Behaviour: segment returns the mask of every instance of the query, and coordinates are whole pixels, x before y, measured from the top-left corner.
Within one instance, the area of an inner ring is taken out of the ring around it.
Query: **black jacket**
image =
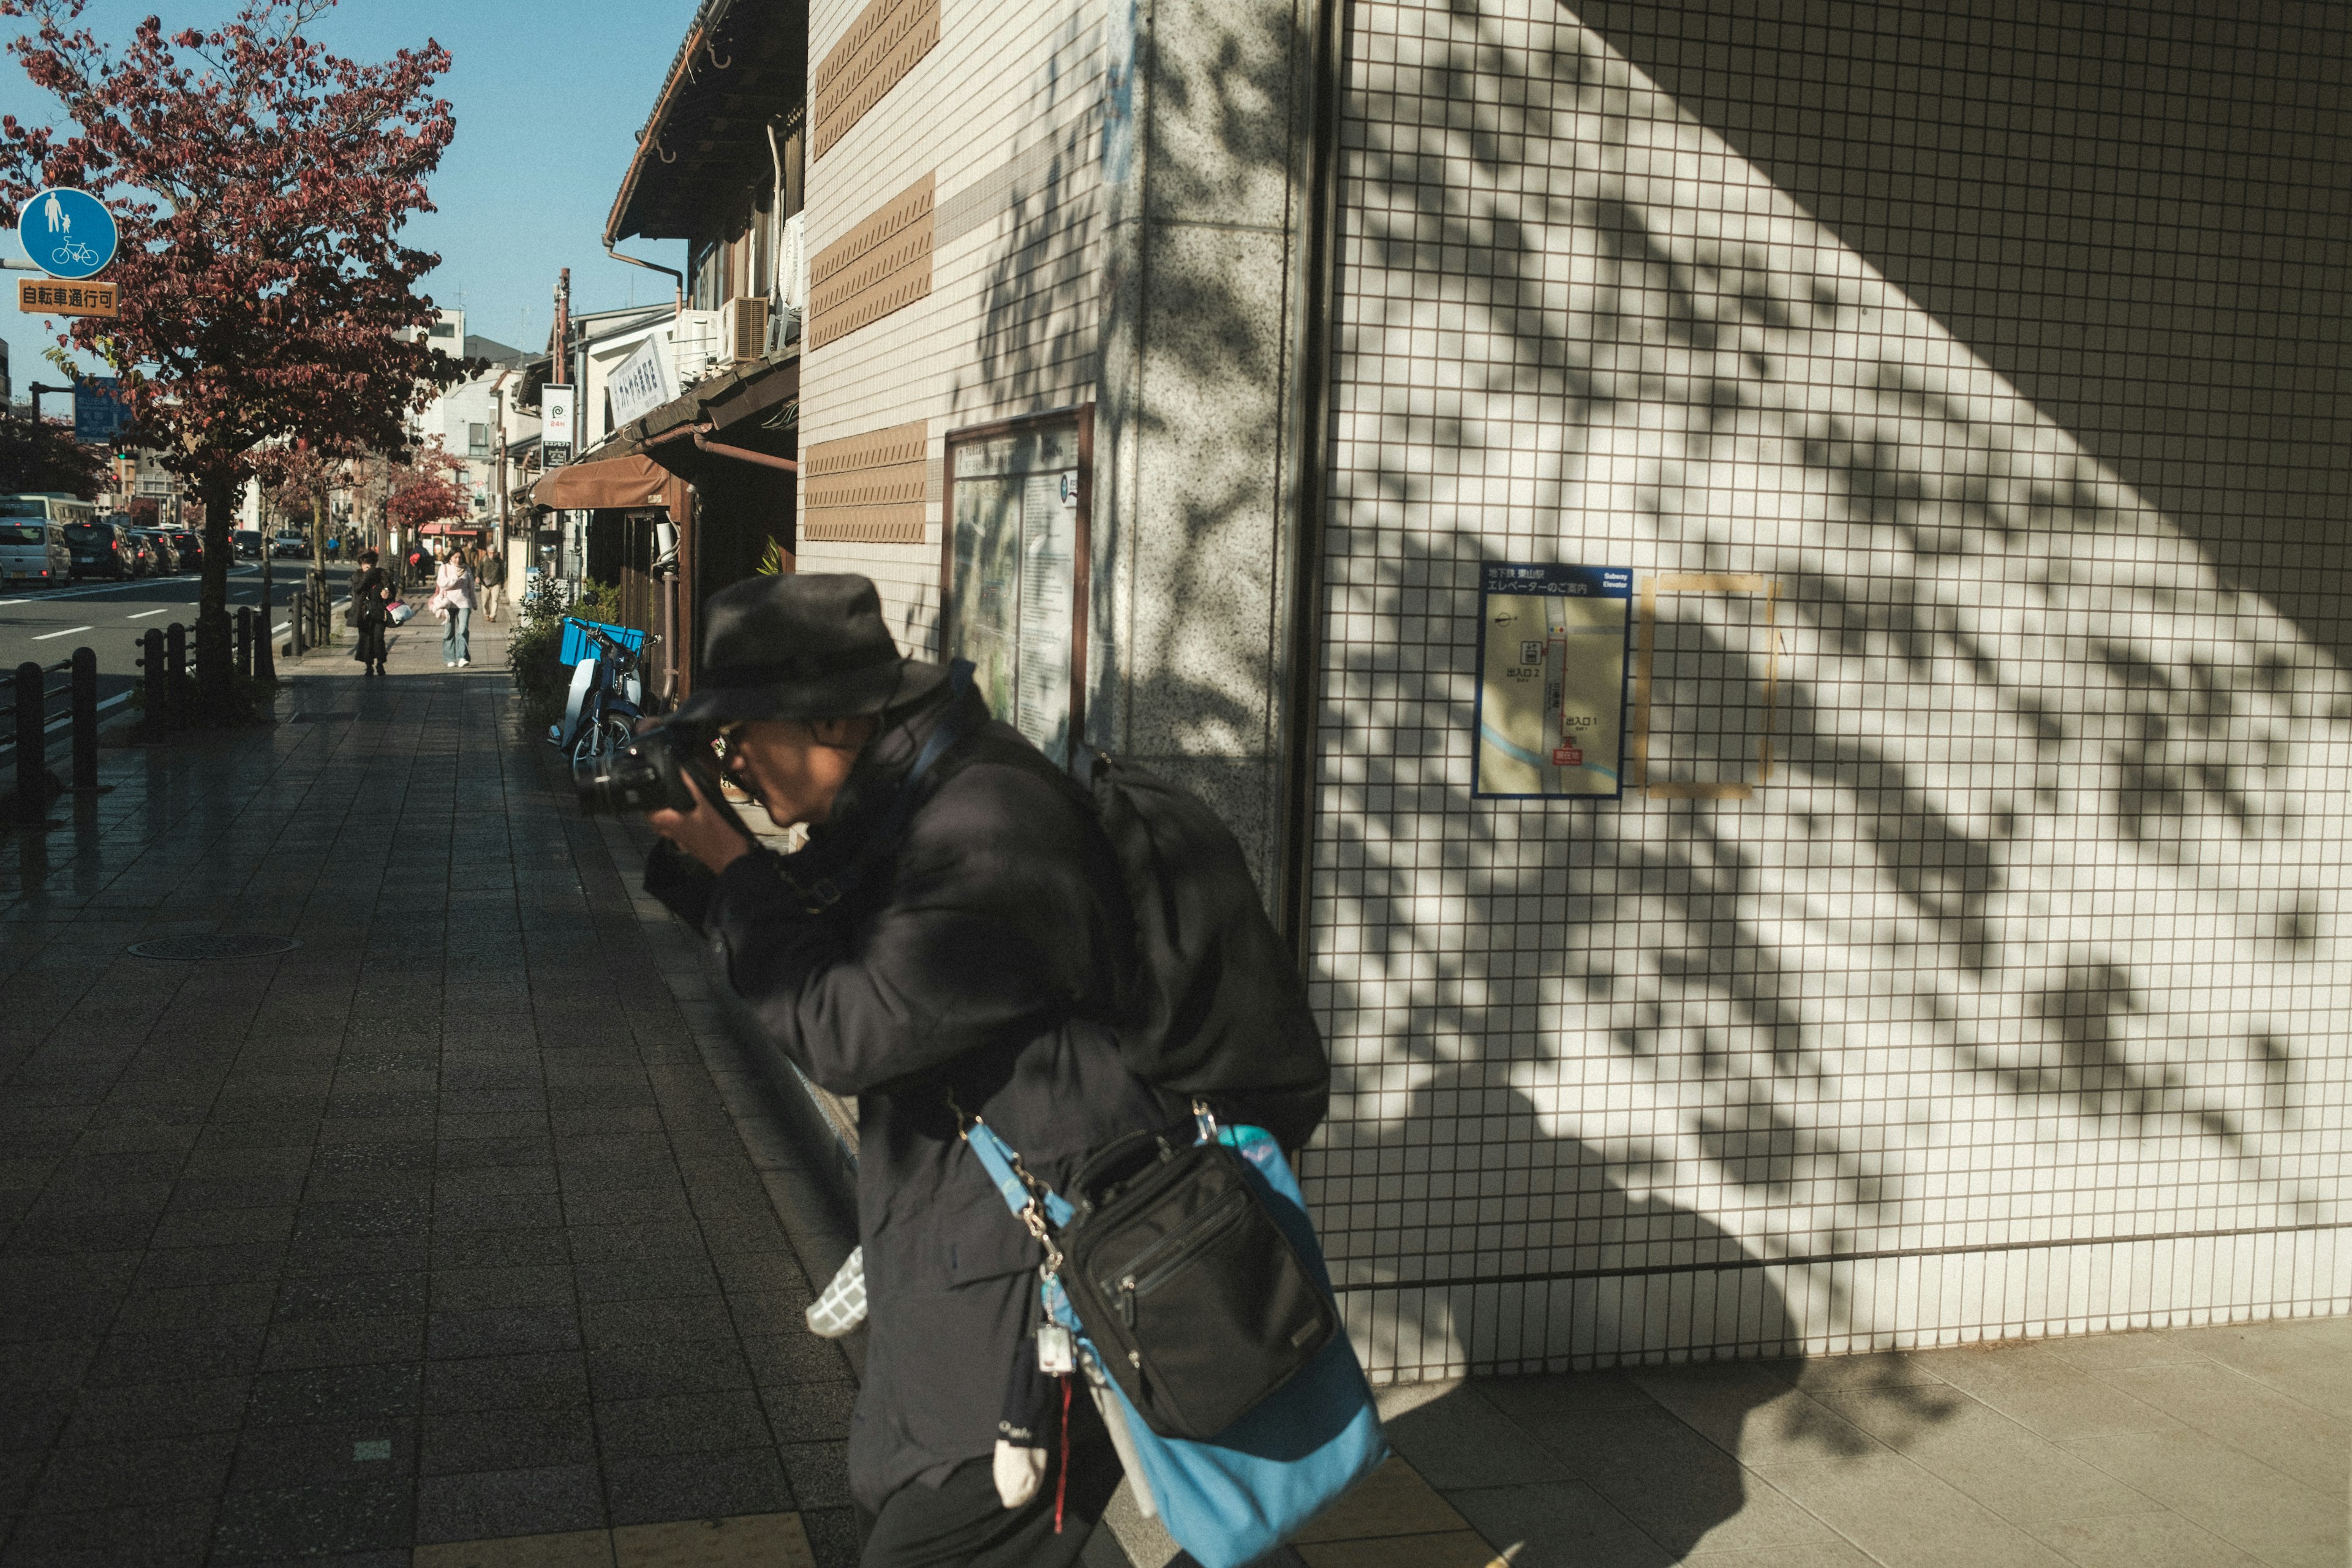
[[[978,706],[971,696],[943,700],[872,742],[803,856],[746,856],[718,879],[708,923],[726,955],[731,984],[812,1080],[859,1100],[858,1208],[869,1300],[868,1362],[849,1445],[852,1490],[869,1510],[913,1479],[936,1484],[955,1465],[991,1453],[1013,1356],[1023,1353],[1041,1256],[959,1135],[954,1105],[993,1125],[1041,1179],[1064,1186],[1083,1154],[1123,1132],[1180,1121],[1186,1110],[1126,1071],[1106,1023],[1133,949],[1132,917],[1118,867],[1087,797],[1010,727],[992,721],[957,745],[916,788],[926,795],[895,845],[875,842],[900,781],[950,700]],[[824,914],[809,915],[795,886],[848,865],[846,895]]]

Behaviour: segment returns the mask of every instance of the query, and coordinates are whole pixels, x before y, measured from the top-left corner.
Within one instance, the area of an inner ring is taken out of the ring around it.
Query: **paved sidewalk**
[[[851,1369],[800,1323],[810,1286],[846,1245],[814,1191],[826,1152],[796,1147],[769,1067],[728,1035],[688,938],[635,889],[641,827],[580,816],[548,748],[525,735],[503,671],[503,628],[479,627],[471,670],[445,673],[431,621],[396,634],[391,679],[367,679],[332,650],[290,665],[278,729],[176,747],[105,752],[106,795],[59,804],[57,830],[0,838],[0,1565],[329,1563],[347,1568],[580,1568],[855,1562],[843,1470]],[[1399,1459],[1297,1543],[1293,1568],[2027,1566],[2031,1568],[2345,1568],[2352,1462],[2352,1321],[2339,1318],[1872,1357],[1473,1381],[1384,1392]],[[279,954],[198,963],[131,957],[129,943],[207,932],[291,937]],[[1164,1568],[1174,1549],[1123,1506],[1088,1568]]]
[[[852,1386],[841,1354],[801,1326],[809,1285],[602,837],[521,736],[495,635],[478,638],[473,670],[444,674],[436,637],[409,628],[383,681],[327,653],[290,666],[279,728],[178,747],[107,753],[108,795],[71,806],[56,832],[0,839],[0,1564],[323,1562],[363,1568],[436,1564],[852,1562],[842,1447]],[[130,942],[205,932],[290,935],[301,945],[278,956],[183,963],[128,956]]]

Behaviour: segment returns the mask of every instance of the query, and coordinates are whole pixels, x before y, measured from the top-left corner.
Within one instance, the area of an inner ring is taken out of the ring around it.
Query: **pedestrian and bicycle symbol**
[[[118,241],[117,226],[104,205],[83,190],[54,186],[36,194],[22,210],[17,231],[27,258],[53,278],[69,280],[88,279],[104,269],[115,257]]]

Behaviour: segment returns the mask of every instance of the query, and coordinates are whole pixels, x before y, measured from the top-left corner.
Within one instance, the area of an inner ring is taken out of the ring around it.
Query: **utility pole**
[[[507,442],[504,423],[505,412],[502,372],[499,385],[493,390],[494,420],[493,458],[495,468],[494,498],[494,532],[497,550],[502,557],[507,550],[508,476]]]
[[[551,348],[551,384],[569,384],[570,345],[569,341],[570,273],[568,267],[561,269],[554,297],[554,325]]]

